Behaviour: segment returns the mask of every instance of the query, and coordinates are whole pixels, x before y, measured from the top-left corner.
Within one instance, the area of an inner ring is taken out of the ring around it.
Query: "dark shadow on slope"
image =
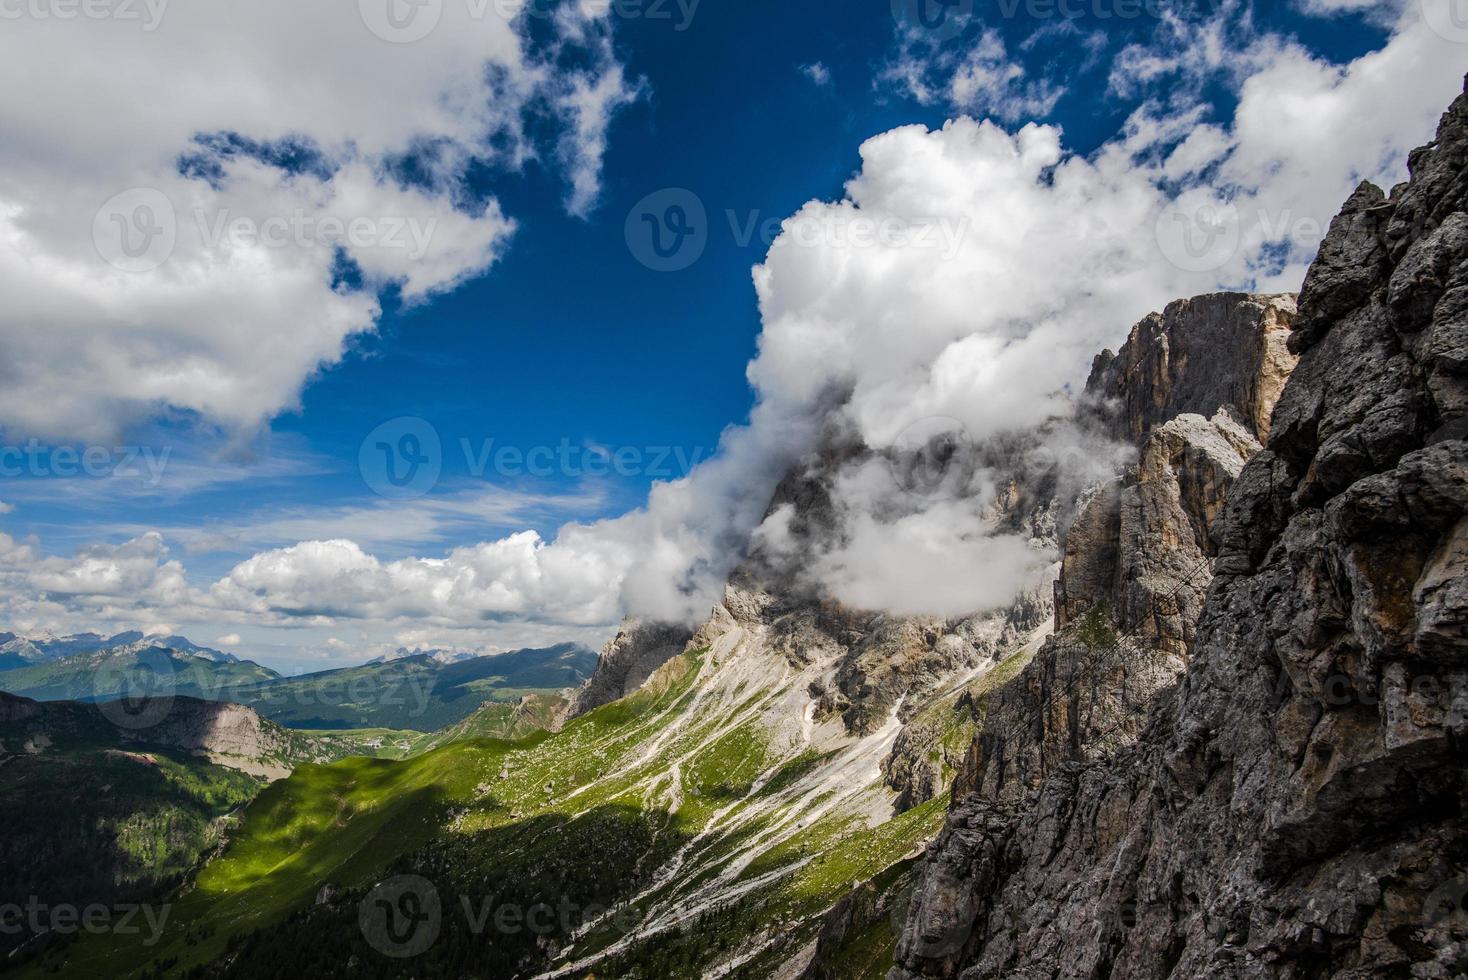
[[[337,892],[327,886],[315,906],[290,917],[280,925],[232,938],[227,956],[212,966],[190,972],[190,978],[248,978],[254,980],[312,978],[438,978],[531,976],[547,966],[552,955],[586,922],[608,914],[617,926],[635,927],[635,918],[618,907],[651,881],[651,872],[689,837],[667,827],[667,815],[626,806],[602,806],[575,819],[562,815],[546,816],[475,834],[443,836],[386,868],[375,886]]]

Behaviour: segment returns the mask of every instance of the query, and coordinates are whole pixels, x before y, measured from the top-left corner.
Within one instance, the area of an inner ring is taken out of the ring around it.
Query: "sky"
[[[697,621],[752,536],[779,545],[780,516],[765,513],[774,483],[839,428],[877,451],[901,447],[931,418],[950,420],[977,442],[1065,414],[1092,356],[1169,299],[1218,289],[1295,290],[1330,218],[1359,179],[1395,183],[1468,71],[1468,24],[1451,0],[1280,0],[858,0],[837,6],[753,0],[370,0],[311,9],[289,1],[0,0],[0,423],[0,627],[22,632],[138,629],[180,633],[288,672],[349,665],[404,647],[495,651],[569,640],[600,644],[625,614]],[[848,538],[805,560],[824,589],[860,606],[949,615],[995,603],[1038,563],[976,519],[978,487],[900,510],[879,473],[854,470],[838,480]],[[1115,462],[1103,449],[1082,451],[1093,477]]]

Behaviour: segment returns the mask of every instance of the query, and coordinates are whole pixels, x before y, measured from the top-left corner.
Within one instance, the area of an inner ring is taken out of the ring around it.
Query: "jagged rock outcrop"
[[[882,769],[887,784],[899,794],[894,807],[900,813],[933,799],[949,787],[962,768],[975,738],[980,731],[996,692],[1028,666],[1036,651],[1026,643],[980,677],[933,701],[906,724],[898,734]]]
[[[1296,360],[1286,348],[1297,305],[1293,296],[1219,293],[1178,301],[1134,326],[1119,353],[1103,352],[1096,360],[1082,400],[1089,423],[1112,438],[1131,443],[1139,452],[1137,464],[1119,479],[1094,491],[1082,502],[1064,541],[1064,558],[1056,593],[1057,628],[1062,628],[1092,608],[1104,604],[1121,632],[1178,655],[1186,651],[1211,577],[1208,529],[1221,510],[1227,488],[1269,433],[1272,412]]]
[[[816,718],[840,715],[850,732],[866,734],[878,728],[895,712],[904,723],[914,716],[943,679],[992,661],[1013,648],[1050,618],[1050,603],[1038,601],[1038,589],[1006,609],[951,621],[922,617],[874,616],[841,658],[829,679],[811,693],[817,695]],[[919,795],[918,803],[932,797]]]
[[[843,465],[875,458],[871,452],[836,436],[782,480],[774,493],[767,513],[790,508],[789,535],[800,543],[793,556],[769,554],[757,545],[731,575],[723,597],[696,632],[674,625],[628,621],[603,653],[595,675],[578,693],[568,716],[574,717],[637,690],[660,664],[686,649],[704,649],[733,629],[758,630],[770,650],[799,670],[819,663],[825,668],[810,689],[816,725],[836,718],[851,735],[868,736],[896,717],[905,723],[957,677],[990,666],[1026,636],[1052,620],[1054,571],[1041,575],[1004,608],[983,610],[962,617],[905,616],[848,607],[825,596],[819,583],[807,580],[805,563],[818,543],[842,534],[830,489]],[[1043,436],[1036,433],[976,448],[950,465],[985,469],[1003,476],[993,500],[975,498],[973,504],[997,530],[1023,536],[1039,554],[1057,551],[1057,460],[1034,453]]]
[[[1450,978],[1468,972],[1468,831],[1463,811],[1468,787],[1468,601],[1462,572],[1468,563],[1465,332],[1468,309],[1468,95],[1445,115],[1435,143],[1411,154],[1412,181],[1387,195],[1363,184],[1333,223],[1301,296],[1289,347],[1302,355],[1275,409],[1267,446],[1242,469],[1212,530],[1216,571],[1182,681],[1159,692],[1136,743],[1101,758],[1081,754],[1027,780],[1021,767],[995,768],[981,745],[925,866],[891,977],[1036,978]],[[989,722],[1032,742],[1042,726],[1026,698],[993,706]]]
[[[1208,528],[1223,506],[1227,490],[1247,460],[1262,447],[1222,408],[1211,420],[1187,413],[1165,422],[1144,441],[1138,463],[1126,476],[1101,487],[1086,501],[1065,537],[1063,563],[1056,589],[1057,627],[1062,628],[1093,608],[1105,607],[1120,631],[1179,655],[1187,651],[1210,578]]]
[[[240,764],[276,762],[291,754],[290,738],[281,728],[268,722],[252,709],[240,705],[179,698],[173,701],[165,717],[145,733],[147,740],[207,756],[215,761],[236,760]]]
[[[1211,417],[1222,407],[1260,441],[1268,439],[1272,410],[1296,361],[1287,347],[1296,308],[1295,296],[1217,293],[1176,301],[1137,324],[1118,353],[1104,352],[1096,358],[1085,390],[1105,431],[1119,442],[1139,443],[1155,428],[1180,415],[1193,414]]]
[[[1065,537],[1063,565],[1056,587],[1056,632],[1015,684],[996,693],[995,721],[983,729],[957,782],[959,793],[979,791],[996,797],[1031,791],[1066,764],[1103,757],[1132,742],[1140,731],[1153,698],[1181,676],[1212,574],[1208,528],[1245,462],[1261,447],[1223,408],[1211,420],[1188,414],[1169,420],[1146,438],[1138,464],[1125,475],[1092,493]]]
[[[941,699],[947,712],[962,693],[962,685],[985,674],[1053,620],[1053,568],[1039,575],[1006,606],[957,617],[907,616],[852,608],[824,597],[820,583],[807,580],[805,561],[823,543],[842,534],[841,521],[829,492],[842,466],[871,459],[871,452],[835,441],[785,479],[775,493],[769,512],[791,507],[789,534],[796,542],[795,559],[767,554],[758,545],[732,576],[724,599],[693,641],[698,646],[734,627],[760,631],[773,651],[799,670],[818,665],[822,671],[809,688],[811,724],[837,722],[850,736],[870,736],[896,722],[903,726],[882,769],[890,787],[896,791],[898,812],[925,802],[944,790],[953,771],[933,757],[932,737],[952,719],[911,730],[911,722]],[[972,504],[994,529],[1021,536],[1040,555],[1057,552],[1059,463],[1035,451],[1044,435],[1035,433],[966,449],[943,461],[943,465],[995,473],[998,490],[991,499],[975,496]]]
[[[783,555],[755,548],[734,572],[722,601],[691,639],[674,627],[629,623],[608,647],[596,676],[579,694],[572,716],[625,695],[683,646],[705,649],[734,628],[760,632],[769,648],[799,670],[821,663],[825,668],[810,689],[814,725],[836,719],[854,736],[870,736],[897,718],[903,725],[882,768],[900,813],[944,791],[955,770],[952,750],[938,743],[958,729],[971,733],[978,720],[953,709],[961,691],[944,692],[955,679],[986,672],[1055,619],[1055,601],[1063,602],[1062,625],[1098,603],[1114,610],[1126,630],[1149,636],[1162,651],[1128,659],[1124,669],[1136,678],[1134,714],[1182,669],[1181,657],[1208,582],[1206,528],[1222,503],[1223,490],[1257,446],[1254,418],[1271,407],[1278,390],[1272,379],[1294,363],[1284,350],[1293,297],[1222,294],[1175,304],[1137,325],[1120,355],[1104,355],[1085,398],[1089,443],[1108,445],[1127,404],[1157,405],[1167,412],[1201,404],[1188,388],[1196,382],[1217,400],[1207,411],[1213,416],[1137,414],[1139,460],[1125,479],[1101,489],[1083,509],[1067,539],[1084,540],[1087,527],[1113,544],[1109,557],[1097,560],[1094,544],[1067,548],[1060,589],[1052,587],[1053,572],[1032,582],[1008,608],[952,619],[894,615],[850,608],[825,598],[819,584],[806,578],[808,558],[844,532],[832,488],[842,468],[868,461],[872,453],[836,435],[779,484],[768,512],[787,511],[786,534],[798,544]],[[983,446],[960,446],[927,462],[991,473],[996,490],[989,501],[974,500],[995,529],[1023,537],[1039,554],[1059,551],[1058,531],[1076,494],[1054,457],[1040,450],[1054,433],[1011,434]],[[1253,380],[1230,377],[1219,364],[1253,372]],[[1175,588],[1188,575],[1187,590]]]
[[[595,672],[575,694],[566,712],[566,717],[574,718],[626,696],[641,687],[658,668],[685,650],[694,633],[686,627],[676,624],[646,622],[629,618],[601,652]]]

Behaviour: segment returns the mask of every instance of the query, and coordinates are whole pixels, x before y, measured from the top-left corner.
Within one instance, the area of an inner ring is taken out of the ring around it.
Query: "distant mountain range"
[[[470,652],[441,649],[412,650],[400,647],[394,654],[382,656],[368,661],[369,664],[380,664],[422,656],[426,656],[440,663],[457,663],[477,659],[486,655]]]
[[[358,666],[288,678],[254,662],[193,643],[185,637],[128,632],[107,637],[91,633],[60,637],[0,633],[0,690],[41,701],[96,702],[143,694],[187,697],[248,705],[272,721],[290,727],[320,730],[378,728],[429,732],[464,721],[487,701],[513,703],[528,695],[552,695],[580,685],[596,669],[596,653],[573,643],[482,657],[442,650],[411,653]]]
[[[185,648],[168,647],[146,639],[58,654],[54,653],[39,661],[0,669],[0,690],[38,700],[101,701],[125,695],[158,694],[195,697],[205,700],[223,700],[215,695],[224,689],[279,680],[281,675],[261,665],[231,657],[226,661],[207,654],[217,653],[190,645]]]
[[[255,707],[264,716],[290,727],[315,730],[383,728],[430,732],[462,722],[488,702],[516,702],[525,696],[554,694],[580,685],[596,669],[597,654],[577,644],[560,645],[443,663],[427,654],[260,683],[243,685],[220,692],[219,698]],[[0,673],[0,687],[6,678]]]
[[[107,650],[116,651],[152,648],[166,649],[221,663],[235,663],[240,661],[233,655],[196,644],[182,636],[129,631],[109,636],[93,633],[58,636],[48,633],[29,636],[0,631],[0,672]]]

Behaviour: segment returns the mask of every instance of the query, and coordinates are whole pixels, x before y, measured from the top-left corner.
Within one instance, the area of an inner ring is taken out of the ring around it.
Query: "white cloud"
[[[1051,79],[1032,77],[1019,62],[1011,59],[997,30],[986,30],[970,45],[957,47],[935,43],[935,38],[923,32],[902,33],[900,52],[879,76],[879,83],[891,84],[923,104],[943,103],[958,112],[991,117],[1009,122],[1047,117],[1066,90]]]
[[[878,457],[841,468],[831,485],[840,531],[831,541],[817,543],[809,556],[794,556],[800,572],[823,591],[854,607],[885,609],[896,613],[956,616],[1006,604],[1015,594],[1017,584],[1029,583],[1053,563],[1053,556],[1030,547],[1022,535],[999,532],[981,508],[993,501],[993,488],[981,473],[968,485],[922,499],[910,497],[896,484],[889,462]]]
[[[96,544],[83,549],[71,557],[43,556],[33,542],[22,543],[0,532],[0,608],[11,628],[27,629],[65,627],[89,628],[102,623],[151,624],[191,607],[191,593],[182,564],[170,559],[162,536],[152,532],[118,545]]]
[[[1376,20],[1388,23],[1398,14],[1403,5],[1402,0],[1299,0],[1298,5],[1303,12],[1316,16],[1329,17],[1357,14],[1366,14]]]
[[[253,556],[211,587],[209,599],[220,606],[266,618],[282,616],[316,619],[425,619],[443,624],[530,617],[574,625],[598,625],[616,619],[615,595],[607,589],[607,567],[624,561],[616,548],[597,541],[569,542],[558,548],[548,547],[535,532],[525,532],[492,542],[452,551],[446,559],[411,559],[383,563],[349,540],[313,541]]]
[[[416,43],[392,44],[370,32],[355,3],[306,8],[289,0],[199,0],[166,6],[155,30],[130,20],[7,18],[0,45],[0,247],[0,424],[10,437],[109,439],[127,425],[178,409],[240,432],[292,407],[305,380],[341,358],[349,338],[375,327],[379,289],[396,284],[412,303],[485,272],[503,252],[516,226],[495,200],[476,196],[463,177],[473,159],[511,170],[542,154],[530,127],[559,134],[549,149],[567,175],[569,210],[584,215],[595,203],[610,117],[636,93],[610,50],[610,21],[572,6],[557,19],[558,37],[547,45],[526,42],[525,19],[505,20],[493,5],[444,4],[437,28]],[[341,286],[339,255],[361,270],[363,290]],[[124,229],[132,246],[153,248],[132,258],[121,250]],[[411,155],[417,175],[410,184],[398,176]]]
[[[213,641],[221,647],[237,647],[242,641],[241,636],[237,633],[230,633],[218,637]]]
[[[1087,159],[1068,153],[1054,127],[1027,125],[1012,133],[992,123],[956,118],[938,131],[906,126],[871,139],[862,148],[862,167],[840,202],[812,202],[790,220],[755,275],[763,324],[758,355],[747,372],[760,400],[749,427],[728,433],[722,457],[653,497],[647,510],[602,528],[627,530],[637,553],[656,556],[627,571],[622,598],[634,611],[665,616],[681,607],[694,616],[715,596],[730,554],[743,547],[760,519],[749,520],[794,458],[813,446],[823,427],[852,431],[873,449],[900,446],[908,429],[936,416],[957,419],[975,442],[1064,415],[1097,350],[1118,344],[1133,321],[1173,299],[1221,288],[1297,289],[1325,226],[1360,178],[1390,184],[1404,177],[1406,152],[1431,138],[1437,117],[1460,90],[1468,49],[1446,42],[1408,16],[1382,50],[1341,66],[1329,66],[1282,42],[1259,46],[1260,58],[1230,126],[1199,126],[1194,108],[1175,126],[1159,105]],[[983,604],[1039,566],[1016,541],[988,534],[979,515],[992,495],[981,486],[934,498],[926,508],[892,509],[890,496],[841,474],[835,501],[846,510],[845,543],[817,557],[815,570],[828,589],[855,603],[942,612]],[[1168,218],[1196,219],[1195,205],[1206,200],[1236,209],[1235,243],[1196,260],[1167,237]],[[801,229],[892,225],[909,228],[938,223],[965,230],[953,254]],[[761,529],[762,543],[788,544],[788,514]],[[967,568],[971,586],[955,592],[928,575]],[[936,530],[947,527],[952,550],[933,554]]]
[[[824,87],[830,84],[832,80],[831,72],[827,66],[820,61],[799,66],[799,71],[810,81],[818,87]]]

